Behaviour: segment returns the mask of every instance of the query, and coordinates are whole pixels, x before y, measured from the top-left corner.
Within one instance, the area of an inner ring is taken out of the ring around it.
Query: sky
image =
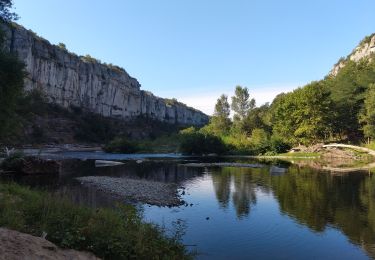
[[[137,78],[143,89],[165,98],[174,98],[207,113],[212,114],[216,100],[222,93],[232,96],[236,85],[248,87],[251,96],[255,98],[258,106],[271,101],[278,93],[290,91],[325,76],[340,57],[348,55],[352,50],[365,36],[375,32],[375,0],[183,0],[13,0],[16,13],[20,16],[19,23],[55,44],[63,41],[69,50],[80,55],[88,54],[104,62],[111,63],[121,66],[133,77]]]

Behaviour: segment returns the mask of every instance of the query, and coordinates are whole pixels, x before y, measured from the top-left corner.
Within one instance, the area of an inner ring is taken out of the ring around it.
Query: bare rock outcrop
[[[141,86],[137,80],[129,75],[123,68],[109,64],[104,64],[89,56],[82,57],[70,52],[62,45],[57,46],[38,36],[33,32],[17,24],[10,25],[0,24],[1,28],[5,31],[6,41],[4,48],[10,52],[15,53],[25,63],[28,74],[25,84],[27,90],[40,89],[46,94],[50,102],[55,103],[64,107],[74,106],[83,108],[91,112],[97,113],[107,117],[119,118],[129,120],[141,116],[172,124],[191,125],[203,125],[208,122],[209,117],[202,112],[174,100],[165,99],[154,96],[151,92],[140,90]]]
[[[329,72],[331,76],[336,76],[339,71],[344,67],[349,60],[351,61],[358,62],[363,59],[366,58],[370,58],[371,60],[371,56],[375,54],[375,34],[371,34],[373,35],[368,36],[363,40],[361,42],[352,52],[351,54],[346,57],[348,58],[341,58],[338,62],[338,63],[334,65],[333,69]]]

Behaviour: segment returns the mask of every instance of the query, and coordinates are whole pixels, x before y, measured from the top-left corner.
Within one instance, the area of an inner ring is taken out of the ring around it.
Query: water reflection
[[[343,175],[334,175],[305,166],[276,162],[266,163],[262,169],[223,167],[204,168],[183,166],[183,161],[145,161],[139,164],[133,161],[125,161],[124,165],[105,168],[95,168],[93,161],[87,161],[68,161],[63,164],[62,173],[49,179],[44,177],[40,179],[30,178],[17,180],[32,185],[44,186],[48,185],[71,198],[76,203],[89,205],[93,207],[113,205],[114,199],[90,188],[84,188],[74,181],[74,177],[89,175],[101,175],[132,178],[139,178],[162,182],[173,182],[191,189],[183,198],[188,202],[194,200],[194,206],[176,210],[151,208],[147,214],[153,220],[159,217],[170,218],[172,222],[182,218],[187,224],[187,232],[191,239],[188,243],[193,244],[206,234],[215,232],[217,238],[216,243],[230,244],[233,249],[229,254],[241,257],[241,252],[252,252],[254,257],[268,255],[268,250],[278,249],[286,251],[294,250],[300,252],[300,257],[306,256],[306,250],[311,247],[322,255],[340,256],[340,252],[331,252],[329,246],[321,249],[323,237],[333,230],[339,230],[334,238],[323,240],[351,253],[354,249],[338,239],[344,238],[364,249],[369,256],[375,258],[375,176],[360,172],[355,172]],[[211,243],[213,236],[209,234],[210,239],[204,239],[207,251],[221,251]],[[259,239],[259,234],[263,234],[270,229],[273,236],[267,236],[268,240]],[[309,228],[307,233],[297,228],[300,226]],[[292,228],[295,234],[287,234]],[[293,243],[286,244],[288,237]],[[211,216],[209,222],[204,218]],[[156,212],[153,219],[151,212]],[[199,205],[200,200],[205,207]],[[289,246],[286,250],[283,246]]]
[[[214,187],[216,197],[220,207],[225,208],[229,207],[229,202],[231,198],[238,217],[242,218],[247,216],[251,211],[251,207],[257,203],[257,189],[262,189],[263,192],[272,192],[278,203],[281,213],[295,219],[298,223],[306,226],[315,232],[322,233],[329,227],[334,227],[340,230],[349,238],[352,243],[359,245],[365,249],[371,257],[375,257],[375,176],[358,172],[342,175],[333,175],[306,167],[290,166],[287,172],[281,175],[274,175],[265,169],[251,169],[229,168],[215,169],[212,173],[212,183]]]
[[[293,217],[302,224],[306,225],[313,230],[317,232],[322,232],[329,226],[333,226],[340,229],[353,243],[361,245],[367,248],[372,257],[375,257],[373,246],[375,242],[375,180],[373,175],[368,175],[358,172],[340,176],[335,176],[315,171],[309,168],[305,168],[291,167],[288,174],[281,178],[272,178],[272,189],[278,201],[281,211]]]

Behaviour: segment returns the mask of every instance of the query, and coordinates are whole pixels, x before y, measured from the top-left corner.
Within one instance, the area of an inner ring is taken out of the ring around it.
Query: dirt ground
[[[62,249],[50,242],[45,239],[22,233],[4,228],[0,228],[0,260],[41,260],[39,259],[47,260],[96,260],[100,259],[90,253],[77,251],[68,249]]]

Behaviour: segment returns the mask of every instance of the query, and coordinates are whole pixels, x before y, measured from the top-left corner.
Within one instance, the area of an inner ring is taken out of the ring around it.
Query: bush
[[[75,205],[69,201],[44,192],[30,190],[15,184],[0,184],[0,226],[31,234],[40,237],[44,231],[47,235],[46,239],[64,248],[89,251],[104,259],[183,259],[190,258],[183,245],[179,243],[178,238],[168,238],[162,229],[155,225],[142,222],[142,218],[133,206],[118,206],[113,209],[94,209]]]
[[[24,154],[20,152],[17,152],[13,153],[8,156],[1,162],[0,167],[1,168],[5,170],[19,170],[18,168],[20,164],[23,160],[24,156]]]
[[[262,129],[254,129],[252,132],[250,139],[252,147],[256,155],[257,154],[263,154],[268,151],[269,151],[269,146],[270,146],[268,134]]]
[[[280,153],[284,153],[290,150],[290,145],[283,141],[282,138],[276,136],[272,136],[270,140],[270,146],[269,150],[274,153],[278,154]]]
[[[188,129],[180,132],[181,136],[181,141],[179,149],[183,154],[191,154],[189,155],[195,154],[197,155],[214,153],[217,154],[221,154],[225,153],[228,149],[220,138],[211,134],[203,133],[196,131],[192,128]]]
[[[134,142],[130,141],[125,138],[116,138],[113,140],[103,148],[104,150],[105,151],[111,153],[134,153],[138,151],[139,151],[139,149],[138,145]]]

